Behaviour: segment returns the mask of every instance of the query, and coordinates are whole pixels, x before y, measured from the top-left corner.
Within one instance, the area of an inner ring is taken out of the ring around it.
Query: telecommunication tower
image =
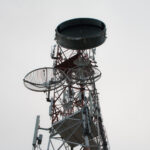
[[[108,141],[104,127],[100,109],[98,91],[97,91],[95,82],[100,79],[101,73],[98,67],[95,59],[96,47],[104,43],[106,36],[106,29],[105,25],[102,21],[90,18],[78,18],[66,21],[57,26],[55,39],[57,44],[53,46],[51,52],[51,57],[53,60],[53,67],[46,67],[37,69],[30,72],[25,76],[24,80],[24,84],[28,89],[39,92],[45,92],[47,97],[46,98],[49,103],[49,114],[51,122],[50,128],[40,128],[40,116],[37,116],[33,140],[33,149],[38,149],[42,141],[42,134],[38,135],[39,130],[49,130],[49,138],[48,143],[47,150],[108,150],[109,148]]]

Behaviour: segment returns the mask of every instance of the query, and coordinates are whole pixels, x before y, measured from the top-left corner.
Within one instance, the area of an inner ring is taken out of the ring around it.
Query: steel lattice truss
[[[51,52],[51,57],[53,60],[53,67],[46,67],[37,69],[30,72],[25,76],[24,81],[25,86],[29,89],[34,91],[41,92],[45,92],[47,96],[47,102],[49,102],[49,114],[51,122],[51,128],[41,128],[39,124],[40,124],[40,116],[37,116],[34,136],[33,141],[33,149],[40,149],[40,145],[42,141],[42,135],[38,135],[38,130],[46,130],[50,132],[48,145],[46,150],[108,150],[109,148],[108,140],[106,134],[103,124],[103,120],[101,115],[101,111],[99,101],[99,94],[96,88],[95,82],[100,79],[101,73],[97,65],[95,58],[96,48],[91,48],[92,47],[100,45],[105,41],[105,25],[103,22],[93,19],[82,18],[68,21],[61,24],[57,27],[56,32],[56,40],[57,44],[52,47]],[[76,49],[72,50],[74,46]],[[88,50],[87,47],[90,47]]]
[[[49,99],[53,105],[51,107],[51,111],[52,125],[50,139],[50,147],[57,149],[65,148],[69,149],[74,148],[80,149],[103,150],[108,150],[108,143],[102,120],[99,103],[98,93],[96,88],[95,83],[101,76],[101,72],[97,68],[94,56],[95,54],[95,49],[84,50],[80,51],[72,50],[65,50],[57,44],[52,51],[52,55],[51,55],[54,60],[54,67],[64,72],[65,77],[65,82],[62,86],[58,88],[53,91],[53,95],[51,94],[52,98]],[[52,140],[55,143],[55,141],[62,141],[59,147],[55,148],[54,146],[55,144],[52,144]]]

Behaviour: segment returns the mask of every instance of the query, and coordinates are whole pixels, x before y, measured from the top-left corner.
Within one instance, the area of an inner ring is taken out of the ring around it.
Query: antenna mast
[[[96,51],[96,47],[104,43],[106,36],[106,31],[105,24],[101,21],[95,19],[89,18],[78,18],[66,21],[57,26],[56,31],[56,45],[54,45],[51,51],[51,57],[53,60],[53,66],[51,69],[50,67],[40,68],[32,71],[27,74],[24,79],[24,83],[27,88],[34,91],[42,92],[46,92],[47,96],[47,100],[50,104],[49,109],[49,114],[51,122],[51,128],[41,128],[39,124],[39,116],[37,117],[34,136],[33,141],[33,145],[34,149],[38,148],[42,141],[42,135],[38,135],[38,130],[48,130],[50,134],[49,139],[47,150],[109,150],[108,141],[106,134],[103,124],[99,102],[99,98],[95,82],[100,79],[101,73],[97,66],[95,58]]]

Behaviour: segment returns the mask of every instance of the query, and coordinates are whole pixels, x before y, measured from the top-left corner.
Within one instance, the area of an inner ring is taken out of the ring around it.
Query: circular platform
[[[77,18],[75,19],[69,20],[64,22],[57,26],[56,31],[56,36],[55,38],[58,44],[59,44],[63,47],[68,49],[79,50],[83,50],[87,49],[94,48],[104,43],[104,42],[106,38],[106,29],[105,24],[101,21],[96,19],[88,18]]]

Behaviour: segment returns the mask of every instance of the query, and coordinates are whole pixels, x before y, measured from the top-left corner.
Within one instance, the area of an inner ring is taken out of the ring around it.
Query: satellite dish
[[[24,82],[25,87],[33,91],[42,92],[44,92],[48,91],[53,90],[61,86],[64,82],[65,77],[63,71],[60,70],[55,68],[45,67],[44,68],[40,68],[32,71],[27,74],[23,80]]]
[[[101,74],[100,70],[95,67],[78,67],[71,69],[68,73],[68,75],[70,79],[70,81],[74,82],[72,83],[81,84],[93,84],[91,83],[95,82],[100,79],[101,75]]]

